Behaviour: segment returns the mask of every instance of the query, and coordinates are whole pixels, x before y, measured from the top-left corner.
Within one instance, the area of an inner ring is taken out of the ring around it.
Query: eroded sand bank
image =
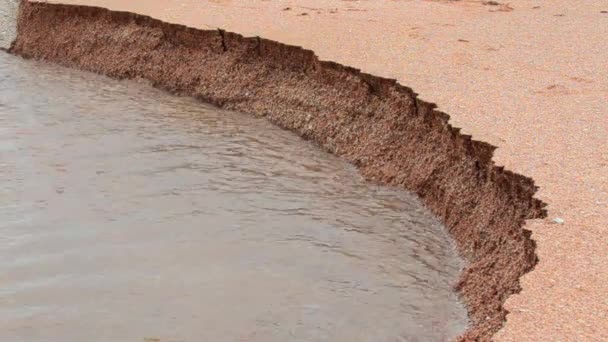
[[[558,1],[551,4],[516,1],[507,6],[485,6],[477,2],[444,3],[423,1],[370,2],[312,1],[271,2],[135,1],[99,1],[76,1],[147,14],[161,19],[206,29],[218,27],[248,35],[256,35],[314,49],[321,58],[355,66],[367,72],[392,77],[422,93],[424,98],[436,100],[452,115],[452,124],[481,139],[501,147],[497,155],[498,163],[534,178],[542,187],[541,198],[550,204],[550,218],[565,218],[565,225],[551,225],[551,220],[528,222],[527,227],[533,230],[541,261],[534,272],[524,278],[524,291],[506,304],[511,313],[506,327],[497,335],[497,339],[512,340],[580,339],[601,340],[606,334],[606,240],[602,238],[608,225],[606,219],[607,130],[606,125],[606,47],[602,42],[608,26],[600,2],[581,4]],[[236,103],[233,96],[223,104],[216,98],[206,99],[232,108],[255,112],[266,111],[265,105],[254,107],[245,95]],[[70,51],[72,61],[60,61],[107,73],[103,64],[95,65],[95,58],[81,63],[89,51]],[[485,325],[485,338],[503,323],[499,313],[485,323],[483,315],[473,317],[479,327]],[[379,179],[386,180],[387,170],[373,163],[363,172],[372,176],[380,170]],[[479,306],[491,304],[483,312],[503,313],[486,297],[480,297]],[[307,126],[299,122],[281,122],[278,117],[273,121],[296,130]],[[438,206],[422,194],[428,205],[445,218]],[[307,137],[321,140],[327,130]],[[129,77],[137,75],[114,73],[115,77]],[[412,102],[408,102],[405,98],[400,105],[407,108]],[[132,69],[125,60],[123,72]],[[255,39],[242,41],[257,46]],[[365,87],[359,82],[352,90]],[[339,153],[349,157],[347,150]]]

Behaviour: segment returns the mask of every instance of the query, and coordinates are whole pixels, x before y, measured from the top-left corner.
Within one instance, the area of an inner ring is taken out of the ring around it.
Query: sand
[[[359,68],[368,73],[396,79],[421,94],[422,98],[439,104],[440,109],[452,115],[451,123],[477,139],[499,146],[495,158],[498,164],[533,178],[541,188],[538,196],[549,205],[549,219],[528,222],[526,228],[532,229],[540,261],[535,270],[522,278],[523,292],[509,299],[506,306],[510,312],[505,327],[494,337],[498,341],[608,341],[608,189],[608,48],[605,43],[608,29],[608,5],[603,1],[512,1],[507,5],[485,5],[481,2],[412,1],[154,1],[80,0],[62,2],[102,6],[141,13],[167,21],[203,28],[220,28],[252,36],[256,35],[313,50],[324,60],[330,60]]]

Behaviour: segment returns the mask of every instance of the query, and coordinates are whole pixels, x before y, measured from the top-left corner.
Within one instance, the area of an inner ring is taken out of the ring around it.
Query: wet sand
[[[232,1],[120,1],[96,0],[63,2],[99,5],[151,15],[160,19],[203,28],[221,28],[249,35],[256,35],[312,49],[322,58],[361,68],[365,72],[398,79],[403,84],[413,87],[424,98],[438,103],[441,109],[452,115],[452,124],[479,139],[499,146],[495,160],[510,169],[534,178],[541,187],[539,197],[549,204],[549,219],[527,223],[537,243],[540,261],[535,270],[522,279],[523,293],[508,300],[507,307],[511,312],[506,326],[495,338],[506,341],[559,339],[568,340],[603,340],[608,338],[606,327],[608,280],[608,246],[605,237],[608,224],[608,193],[606,175],[608,171],[606,112],[608,87],[607,48],[604,42],[608,29],[605,5],[600,1],[577,3],[556,0],[550,4],[540,1],[511,1],[509,6],[488,6],[478,2],[400,1],[383,2],[299,1],[284,2]],[[560,217],[565,224],[553,224],[552,219]]]

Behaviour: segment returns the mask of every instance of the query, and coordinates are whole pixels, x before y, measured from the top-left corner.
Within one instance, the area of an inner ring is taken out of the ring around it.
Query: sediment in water
[[[495,147],[462,134],[448,123],[449,116],[437,110],[435,105],[419,99],[416,93],[392,80],[373,76],[333,62],[320,61],[312,51],[256,37],[250,38],[221,30],[201,30],[163,22],[146,16],[91,7],[22,1],[19,11],[17,37],[9,51],[23,57],[49,61],[122,79],[146,79],[155,86],[177,94],[192,96],[226,109],[241,111],[263,116],[277,125],[292,131],[356,165],[367,179],[380,183],[402,187],[417,193],[428,208],[441,218],[467,263],[456,286],[469,310],[471,324],[460,340],[488,340],[504,323],[506,313],[503,304],[508,296],[520,291],[519,278],[536,265],[535,244],[524,227],[525,220],[545,217],[544,204],[533,197],[537,189],[532,180],[494,165],[492,158]]]

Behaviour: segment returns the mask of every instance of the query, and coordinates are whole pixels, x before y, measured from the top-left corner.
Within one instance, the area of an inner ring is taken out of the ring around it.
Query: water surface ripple
[[[445,341],[463,332],[467,314],[451,289],[462,266],[439,222],[423,209],[415,196],[404,191],[367,184],[350,165],[258,117],[219,110],[187,98],[174,97],[140,83],[119,81],[17,58],[0,52],[0,315],[0,341],[9,341],[350,341]]]

